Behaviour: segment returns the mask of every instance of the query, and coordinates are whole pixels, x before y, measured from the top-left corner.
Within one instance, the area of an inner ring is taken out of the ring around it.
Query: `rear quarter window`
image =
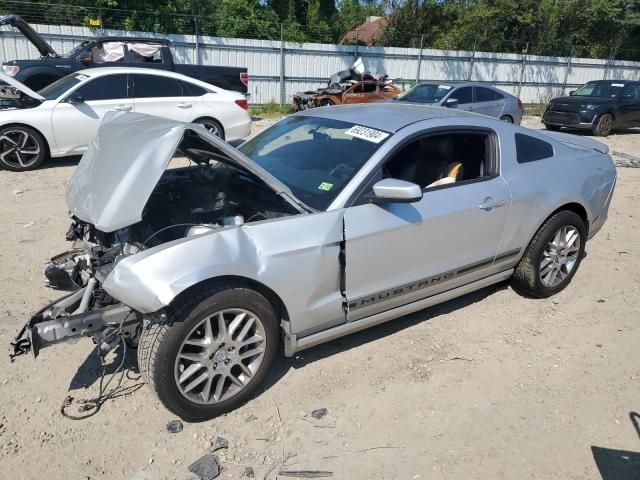
[[[516,132],[515,137],[517,160],[518,163],[527,163],[553,157],[554,153],[553,147],[550,143],[528,135],[517,133]]]

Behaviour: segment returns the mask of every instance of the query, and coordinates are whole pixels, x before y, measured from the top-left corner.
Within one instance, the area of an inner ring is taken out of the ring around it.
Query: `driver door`
[[[84,152],[94,137],[105,114],[112,110],[129,111],[133,110],[133,99],[128,98],[127,74],[117,74],[115,75],[106,75],[92,79],[76,88],[70,95],[78,95],[82,97],[82,101],[74,101],[69,96],[61,101],[54,107],[51,118],[52,126],[58,151],[71,155]]]
[[[447,185],[423,189],[423,199],[413,203],[390,202],[381,204],[365,203],[346,209],[345,214],[347,319],[353,321],[428,297],[482,278],[494,273],[493,264],[508,217],[511,199],[505,180],[494,171],[488,170],[478,178],[460,181]]]

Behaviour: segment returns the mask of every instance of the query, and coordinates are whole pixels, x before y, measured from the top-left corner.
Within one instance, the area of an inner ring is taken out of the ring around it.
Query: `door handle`
[[[133,107],[124,105],[118,105],[120,106],[116,106],[115,109],[117,111],[131,111]]]
[[[483,203],[479,204],[477,208],[484,210],[489,211],[504,205],[507,201],[504,199],[499,199],[497,200],[492,197],[486,197]]]
[[[181,102],[183,103],[179,103],[176,105],[180,108],[191,108],[192,106],[192,104],[191,103],[187,103]]]

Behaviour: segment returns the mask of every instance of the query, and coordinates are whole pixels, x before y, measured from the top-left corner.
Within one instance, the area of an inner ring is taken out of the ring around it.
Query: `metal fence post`
[[[568,59],[564,77],[561,95],[564,96],[566,91],[566,87],[568,82],[568,79],[570,72],[572,64],[572,60],[574,53],[574,46],[572,45],[569,57]]]
[[[285,51],[283,23],[280,26],[280,106],[282,107],[285,103],[286,99],[285,78]]]
[[[470,60],[469,68],[466,79],[467,81],[471,81],[473,73],[474,64],[476,49],[476,45],[474,41],[474,44],[472,54]]]
[[[195,49],[196,61],[195,63],[199,65],[201,64],[200,55],[198,32],[198,25],[197,18],[199,17],[194,17],[195,37]]]
[[[423,50],[424,38],[424,34],[421,34],[420,39],[420,48],[418,56],[417,66],[416,73],[416,83],[417,85],[420,81],[420,77],[422,58]]]
[[[518,87],[517,97],[521,96],[522,87],[524,79],[526,65],[527,53],[525,53],[523,57],[523,60],[521,66],[520,77]],[[529,52],[528,51],[529,42],[527,42],[525,50],[525,52]]]

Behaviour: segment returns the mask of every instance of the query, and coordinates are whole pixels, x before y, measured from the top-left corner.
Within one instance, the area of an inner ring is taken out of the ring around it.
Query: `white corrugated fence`
[[[418,80],[469,80],[487,82],[519,96],[526,103],[543,103],[555,96],[562,95],[589,80],[602,79],[640,79],[640,63],[635,62],[563,57],[549,57],[515,54],[384,47],[370,47],[307,43],[283,43],[279,41],[199,36],[189,35],[168,35],[145,32],[127,32],[115,30],[95,30],[85,27],[57,25],[32,25],[60,54],[69,51],[81,40],[96,36],[110,35],[167,38],[173,42],[172,50],[177,63],[245,67],[249,70],[251,103],[262,104],[270,102],[290,102],[293,93],[325,86],[330,75],[337,71],[347,69],[358,56],[362,57],[367,70],[374,74],[385,73],[402,85],[408,86]],[[38,57],[38,51],[13,27],[0,27],[0,61]]]

